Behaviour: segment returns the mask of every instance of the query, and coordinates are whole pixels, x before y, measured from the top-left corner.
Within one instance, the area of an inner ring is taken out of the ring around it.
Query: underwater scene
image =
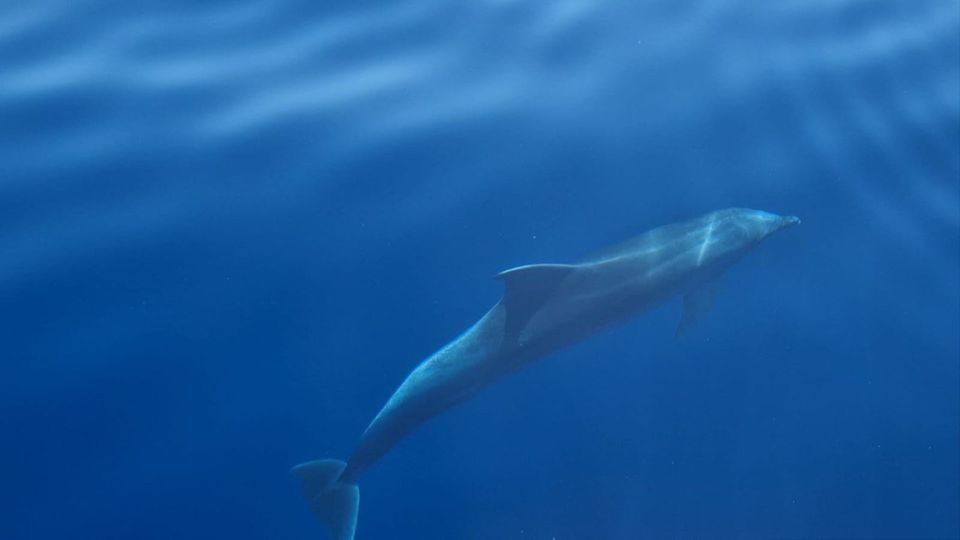
[[[33,0],[0,2],[0,454],[5,470],[0,498],[0,540],[318,539],[322,540],[960,539],[960,4],[955,0],[685,0],[271,1],[145,2]]]

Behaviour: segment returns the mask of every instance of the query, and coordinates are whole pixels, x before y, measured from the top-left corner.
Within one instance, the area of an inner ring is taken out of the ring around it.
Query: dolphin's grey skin
[[[507,289],[502,299],[468,330],[415,368],[369,425],[348,462],[325,460],[303,463],[293,470],[305,479],[306,496],[333,540],[351,540],[354,534],[359,496],[356,483],[362,473],[400,440],[431,417],[468,398],[486,386],[546,354],[595,333],[602,328],[626,319],[674,296],[683,295],[683,314],[677,332],[683,332],[699,319],[711,306],[717,278],[776,230],[800,223],[797,217],[785,217],[758,210],[733,208],[717,211],[692,220],[660,227],[579,263],[521,266],[499,274]]]

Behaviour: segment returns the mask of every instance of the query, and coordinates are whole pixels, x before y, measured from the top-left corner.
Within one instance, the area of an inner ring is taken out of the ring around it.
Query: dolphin
[[[506,286],[502,299],[470,328],[417,366],[395,391],[364,432],[348,462],[331,459],[312,461],[295,466],[291,471],[302,479],[306,498],[332,540],[352,540],[355,534],[359,504],[358,480],[366,470],[409,433],[434,416],[467,399],[485,387],[541,357],[676,296],[683,296],[682,316],[676,332],[681,335],[705,315],[714,302],[719,277],[773,232],[801,223],[798,218],[749,209],[735,208],[719,210],[688,221],[658,227],[622,244],[600,252],[576,264],[534,264],[509,269],[496,276]]]

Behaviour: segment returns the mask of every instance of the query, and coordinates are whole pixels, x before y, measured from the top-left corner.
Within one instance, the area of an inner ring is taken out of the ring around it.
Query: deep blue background
[[[543,361],[428,425],[396,448],[363,479],[359,539],[956,538],[960,535],[960,202],[960,14],[955,0],[871,1],[417,1],[72,2],[41,0],[0,4],[0,457],[0,538],[11,539],[321,538],[322,534],[287,469],[303,459],[347,456],[366,424],[410,368],[485,312],[501,292],[492,275],[515,264],[568,261],[646,229],[730,205],[801,215],[804,225],[777,235],[728,276],[714,313],[687,338],[672,338],[679,311],[674,303]]]

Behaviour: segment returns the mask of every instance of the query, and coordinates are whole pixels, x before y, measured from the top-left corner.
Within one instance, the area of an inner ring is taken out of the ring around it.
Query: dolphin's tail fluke
[[[312,510],[327,530],[329,540],[353,540],[355,532],[359,505],[359,490],[356,484],[338,481],[346,465],[343,461],[329,459],[306,462],[294,467],[291,472],[304,480],[304,493]]]

